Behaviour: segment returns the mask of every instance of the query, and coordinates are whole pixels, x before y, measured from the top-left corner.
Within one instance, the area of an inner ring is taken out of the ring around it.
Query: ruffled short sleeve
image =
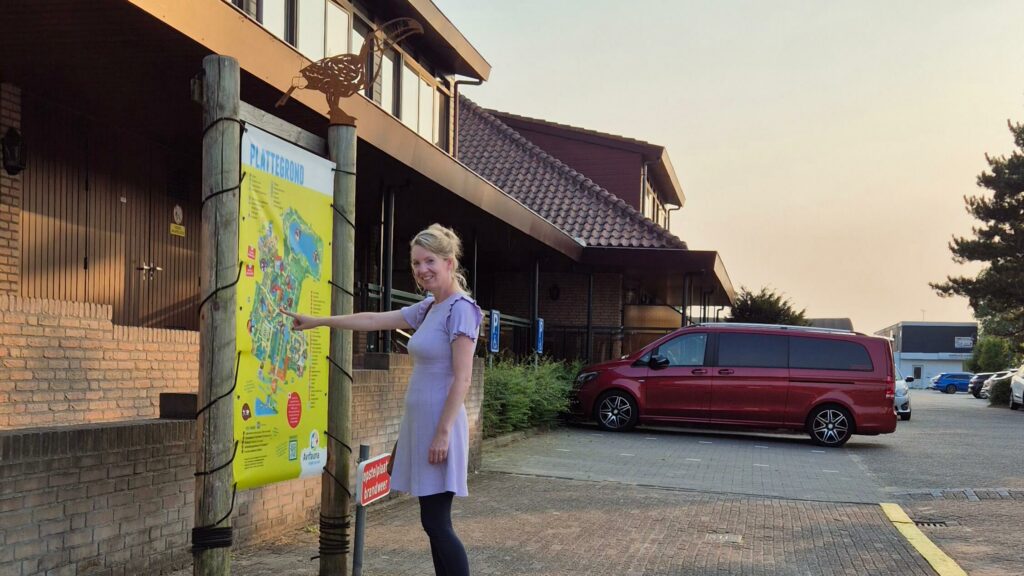
[[[401,308],[400,310],[405,321],[414,329],[418,328],[423,321],[431,306],[434,301],[433,297],[428,297],[415,304]]]
[[[481,309],[468,297],[460,296],[452,303],[446,325],[451,343],[460,335],[465,335],[476,343],[481,323],[483,317]]]

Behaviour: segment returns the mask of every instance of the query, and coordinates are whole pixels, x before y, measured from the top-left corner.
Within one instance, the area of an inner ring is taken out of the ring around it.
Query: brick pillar
[[[11,176],[0,167],[0,294],[20,295],[20,224],[22,193],[22,173],[16,176]],[[0,83],[0,138],[11,127],[21,130],[21,89],[9,83]]]

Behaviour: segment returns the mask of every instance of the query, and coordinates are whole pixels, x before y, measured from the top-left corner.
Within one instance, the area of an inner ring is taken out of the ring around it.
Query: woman
[[[461,576],[469,574],[467,555],[451,524],[451,505],[454,496],[467,497],[468,429],[464,401],[471,383],[473,356],[482,315],[479,308],[469,296],[464,275],[460,271],[461,242],[452,230],[436,223],[416,235],[411,242],[412,271],[417,285],[430,294],[420,302],[397,311],[326,317],[305,316],[281,310],[293,319],[293,329],[302,330],[324,326],[341,329],[366,331],[416,329],[408,346],[414,365],[406,396],[406,409],[401,423],[391,482],[392,488],[419,497],[422,525],[429,538],[435,573],[442,576]]]

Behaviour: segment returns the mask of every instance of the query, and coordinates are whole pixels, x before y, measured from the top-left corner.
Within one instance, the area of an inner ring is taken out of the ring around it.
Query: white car
[[[1024,367],[1023,367],[1014,373],[1011,379],[1009,407],[1013,410],[1018,410],[1024,403]]]

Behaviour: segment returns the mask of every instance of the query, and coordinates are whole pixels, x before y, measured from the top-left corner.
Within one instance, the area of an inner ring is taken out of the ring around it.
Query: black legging
[[[468,558],[463,545],[454,531],[451,520],[451,508],[454,492],[444,492],[437,494],[419,497],[421,516],[421,523],[429,538],[435,572],[436,576],[469,576]]]

